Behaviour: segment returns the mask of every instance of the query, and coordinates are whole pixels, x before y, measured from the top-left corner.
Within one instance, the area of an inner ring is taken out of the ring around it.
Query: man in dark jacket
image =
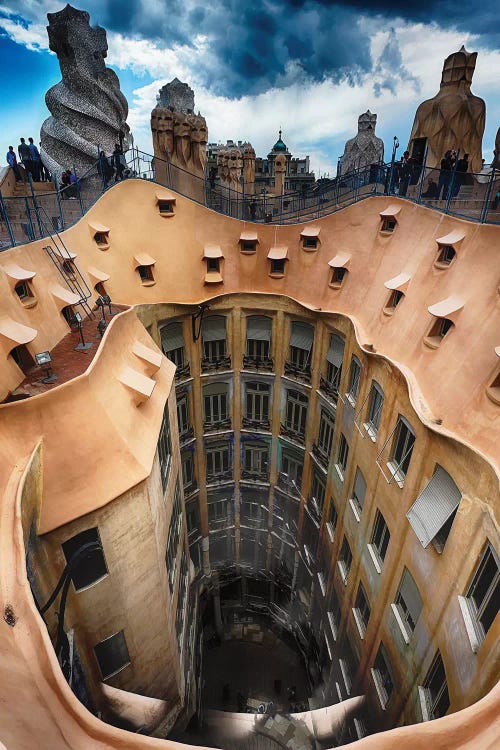
[[[29,174],[33,176],[33,166],[32,155],[29,146],[25,142],[25,138],[20,138],[20,143],[18,147],[18,151],[19,157],[25,169]]]

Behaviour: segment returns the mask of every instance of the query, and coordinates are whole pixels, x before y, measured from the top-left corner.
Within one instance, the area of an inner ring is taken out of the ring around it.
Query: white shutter
[[[366,492],[366,482],[360,469],[358,468],[356,472],[354,487],[354,493],[361,507],[363,506],[363,504]]]
[[[330,342],[330,347],[327,353],[326,357],[327,361],[334,365],[335,367],[339,368],[342,364],[344,352],[344,342],[338,335],[332,334]]]
[[[312,347],[314,332],[313,327],[308,324],[300,322],[293,322],[290,341],[290,345],[307,351],[310,351]]]
[[[264,316],[249,316],[247,319],[247,339],[256,340],[270,341],[271,337],[272,324],[272,320]]]
[[[421,612],[422,606],[422,600],[418,589],[413,578],[407,569],[405,568],[400,587],[400,593],[403,598],[412,618],[413,622],[416,623]]]
[[[221,316],[212,316],[203,320],[202,327],[202,336],[204,342],[212,341],[225,340],[226,338],[226,332],[225,317]]]
[[[433,476],[408,511],[406,515],[414,531],[424,548],[430,543],[459,505],[462,496],[460,490],[447,472],[438,465]]]
[[[182,323],[173,323],[166,326],[161,329],[161,334],[162,348],[166,351],[172,351],[184,347],[184,343],[182,327]]]

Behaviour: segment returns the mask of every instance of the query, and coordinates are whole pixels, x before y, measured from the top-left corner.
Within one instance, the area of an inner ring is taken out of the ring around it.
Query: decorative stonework
[[[359,116],[358,121],[358,132],[356,136],[346,142],[342,163],[341,174],[345,174],[356,169],[361,169],[368,166],[382,162],[384,155],[384,145],[382,140],[375,135],[375,131],[377,116],[368,110]]]
[[[41,153],[44,164],[57,177],[67,168],[76,169],[77,174],[82,175],[96,163],[99,149],[110,155],[113,151],[116,143],[122,141],[124,151],[128,146],[129,128],[126,123],[128,104],[120,89],[119,81],[115,72],[105,66],[104,60],[107,54],[106,30],[98,26],[90,27],[88,13],[74,8],[68,4],[62,11],[47,14],[49,24],[47,28],[50,49],[57,54],[63,79],[47,91],[45,101],[52,116],[45,120],[41,129]]]
[[[471,93],[471,85],[477,57],[477,53],[468,53],[463,46],[459,51],[448,56],[444,63],[440,88],[436,96],[420,104],[416,113],[410,139],[409,150],[412,155],[416,139],[425,139],[428,148],[426,165],[430,167],[440,167],[441,160],[448,149],[460,149],[461,155],[468,152],[469,156],[470,171],[480,172],[482,164],[482,140],[485,124],[485,102]]]
[[[151,124],[155,165],[155,176],[158,181],[184,193],[189,189],[195,191],[186,194],[195,195],[203,201],[203,186],[201,181],[204,177],[206,161],[206,145],[208,141],[208,132],[205,118],[194,113],[194,92],[189,86],[176,78],[161,88],[158,97],[158,102],[151,114]],[[168,168],[167,161],[172,168]]]

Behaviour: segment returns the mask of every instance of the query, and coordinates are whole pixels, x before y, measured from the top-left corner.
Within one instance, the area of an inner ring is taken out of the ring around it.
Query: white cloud
[[[11,40],[26,47],[28,50],[35,51],[48,50],[48,40],[46,28],[43,24],[38,24],[30,23],[27,27],[23,25],[16,20],[8,17],[0,17],[0,27],[7,35]]]

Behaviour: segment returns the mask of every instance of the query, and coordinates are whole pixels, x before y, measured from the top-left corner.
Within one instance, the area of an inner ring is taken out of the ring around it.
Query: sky
[[[394,135],[406,146],[418,103],[437,94],[444,58],[462,46],[479,53],[471,91],[486,101],[486,129],[483,141],[483,156],[489,164],[500,119],[500,27],[497,0],[407,0],[400,2],[389,0],[232,0],[88,0],[76,6],[89,12],[91,24],[105,27],[108,41],[107,65],[115,69],[130,107],[128,121],[138,147],[151,153],[150,114],[160,87],[176,76],[195,90],[195,107],[206,117],[211,143],[231,139],[251,142],[259,156],[267,155],[282,127],[283,139],[294,156],[309,154],[316,176],[334,175],[346,140],[357,134],[357,116],[368,109],[378,114],[376,134],[384,140],[386,160],[390,159]],[[41,123],[49,114],[44,103],[45,92],[61,78],[57,57],[48,50],[46,13],[61,10],[64,4],[55,0],[0,0],[0,149],[18,145],[20,135],[38,141]]]

